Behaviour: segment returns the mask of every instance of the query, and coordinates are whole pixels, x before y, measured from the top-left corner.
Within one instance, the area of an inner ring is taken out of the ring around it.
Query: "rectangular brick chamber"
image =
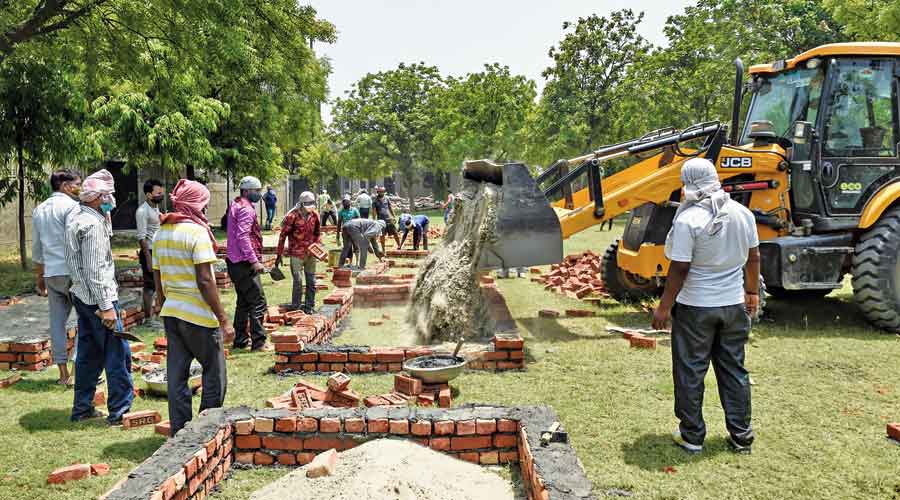
[[[308,464],[317,454],[330,449],[347,450],[373,439],[406,439],[460,459],[484,465],[517,464],[529,499],[551,499],[556,500],[593,499],[592,487],[573,448],[568,443],[554,442],[542,447],[540,434],[559,418],[551,408],[544,406],[506,407],[471,405],[450,409],[398,409],[394,408],[312,409],[295,412],[284,410],[252,410],[247,407],[207,410],[131,472],[126,480],[102,497],[108,500],[137,500],[204,499],[224,480],[234,463],[262,466],[274,465],[296,466]]]

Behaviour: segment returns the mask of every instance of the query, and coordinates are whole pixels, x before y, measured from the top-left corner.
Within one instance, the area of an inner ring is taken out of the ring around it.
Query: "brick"
[[[456,422],[456,435],[463,436],[476,434],[476,420],[461,420]]]
[[[380,350],[375,350],[376,357],[376,361],[380,363],[402,363],[405,359],[405,352],[401,349],[384,349]]]
[[[574,309],[568,309],[564,311],[567,317],[591,317],[595,316],[595,312],[590,310]]]
[[[419,420],[412,422],[410,427],[410,431],[413,435],[420,436],[427,436],[431,434],[431,422],[427,420]]]
[[[402,371],[403,367],[402,368],[402,363],[398,362],[396,363],[389,363],[388,366],[388,370],[389,372],[394,373]]]
[[[501,464],[514,463],[518,463],[519,461],[518,451],[499,451],[499,461]]]
[[[311,353],[303,352],[303,353],[291,355],[289,360],[294,363],[314,363],[318,361],[318,353],[312,352]]]
[[[499,419],[497,422],[497,430],[502,433],[517,432],[518,430],[518,424],[516,421],[507,419]]]
[[[358,353],[354,352],[349,354],[349,360],[354,362],[365,363],[374,363],[376,360],[376,354],[371,352],[367,353]]]
[[[495,434],[493,437],[493,444],[495,448],[513,448],[517,446],[517,436],[513,434]]]
[[[478,464],[479,462],[479,452],[464,452],[459,454],[459,459],[470,462]]]
[[[650,349],[656,349],[657,345],[657,339],[655,338],[642,336],[642,335],[631,336],[629,340],[631,348]]]
[[[319,432],[324,433],[336,433],[340,432],[341,428],[341,422],[339,418],[322,417],[319,421]]]
[[[347,353],[343,352],[319,352],[319,363],[344,363],[348,361],[348,357]]]
[[[307,477],[314,478],[332,475],[336,466],[337,460],[337,449],[330,449],[317,455],[309,465],[306,472]]]
[[[252,433],[254,429],[254,423],[253,419],[247,419],[243,420],[235,421],[234,426],[234,430],[235,434],[240,435],[248,435]]]
[[[430,439],[429,446],[436,451],[446,451],[450,449],[450,438],[446,437],[433,437]]]
[[[508,359],[509,355],[509,351],[504,351],[486,351],[481,354],[481,358],[485,361],[493,361],[504,360]]]
[[[376,419],[368,419],[368,433],[387,433],[389,429],[388,419],[384,418],[380,418]]]
[[[274,343],[274,349],[276,352],[293,353],[299,353],[304,349],[304,345],[301,343]]]
[[[162,435],[166,437],[170,437],[171,429],[170,421],[166,420],[155,425],[155,433]]]
[[[345,432],[352,433],[360,433],[364,432],[366,427],[365,422],[362,418],[356,417],[349,417],[344,420],[344,424]]]
[[[295,465],[297,462],[295,454],[287,453],[281,453],[276,458],[277,462],[282,465]]]
[[[41,351],[46,348],[46,343],[42,342],[35,342],[33,343],[13,343],[10,348],[10,351],[14,352],[23,353],[31,352],[32,353],[36,353]]]
[[[304,440],[304,449],[313,450],[326,450],[331,448],[340,449],[344,449],[344,441],[339,438],[327,438],[316,436]]]
[[[379,326],[383,324],[383,319],[377,318],[373,318],[368,320],[368,325],[371,326]]]
[[[274,450],[304,450],[304,443],[302,439],[299,438],[270,435],[262,437],[262,446],[267,449]]]
[[[253,463],[257,465],[270,465],[274,463],[274,457],[267,453],[258,451],[253,453]]]
[[[888,436],[896,440],[900,441],[900,423],[888,423],[886,427]]]
[[[272,418],[258,417],[254,417],[254,427],[255,431],[260,433],[267,432],[274,432],[274,421]]]
[[[524,339],[520,336],[516,334],[498,334],[493,337],[492,342],[496,350],[522,350],[524,346]]]
[[[69,481],[85,479],[91,476],[91,464],[75,464],[65,467],[59,468],[50,473],[47,479],[47,484],[63,484]]]
[[[435,396],[433,393],[425,394],[418,394],[416,402],[418,406],[429,407],[433,406],[435,402]]]
[[[144,410],[126,413],[122,417],[122,423],[123,429],[129,429],[147,425],[154,425],[158,423],[162,420],[159,412],[154,410]]]
[[[97,388],[95,392],[93,403],[95,407],[101,407],[106,405],[106,396],[104,390]]]
[[[509,359],[512,360],[523,360],[524,358],[524,351],[518,350],[516,351],[509,351]]]
[[[415,378],[403,373],[401,373],[394,376],[394,391],[410,396],[416,396],[422,392],[422,380]]]
[[[434,422],[434,434],[439,435],[450,435],[454,434],[454,422],[449,420],[440,421]]]
[[[409,426],[409,421],[406,419],[396,419],[398,420],[390,419],[389,422],[389,432],[392,434],[404,435],[409,434],[410,429]]]
[[[297,432],[306,432],[308,433],[317,432],[318,428],[318,422],[315,418],[309,417],[303,417],[298,419],[297,424]]]
[[[256,434],[250,435],[240,435],[236,436],[234,442],[234,446],[241,449],[259,449],[261,446],[261,441],[260,436]]]
[[[315,453],[309,452],[296,453],[296,458],[297,464],[301,465],[305,465],[311,463],[315,457]]]
[[[520,369],[524,368],[524,364],[522,360],[517,361],[497,362],[496,369],[501,370],[511,370]]]
[[[313,400],[324,401],[326,396],[327,389],[321,387],[315,384],[310,383],[304,380],[299,380],[295,385],[295,387],[300,387],[306,389],[310,395]]]
[[[234,456],[235,458],[235,462],[243,464],[253,464],[253,452],[236,452]]]
[[[457,451],[460,450],[468,450],[490,448],[492,445],[492,436],[474,436],[472,437],[451,437],[451,450]]]
[[[479,463],[483,465],[495,465],[499,463],[499,456],[497,451],[479,452]]]
[[[351,381],[350,377],[345,374],[341,373],[335,373],[328,378],[327,382],[327,386],[331,391],[339,392],[345,390],[349,385]]]
[[[276,420],[274,428],[276,432],[286,432],[291,433],[296,431],[297,425],[297,416],[288,416]]]
[[[372,372],[373,368],[373,364],[360,363],[359,366],[359,372],[362,373],[368,373]]]
[[[270,335],[270,342],[278,344],[296,344],[301,342],[300,336],[296,333],[288,332],[278,332]]]
[[[492,419],[476,419],[476,433],[480,435],[492,434],[496,432],[497,429],[496,424],[496,420]]]
[[[543,309],[537,312],[539,317],[548,318],[556,318],[560,316],[560,315],[559,311],[550,309]]]

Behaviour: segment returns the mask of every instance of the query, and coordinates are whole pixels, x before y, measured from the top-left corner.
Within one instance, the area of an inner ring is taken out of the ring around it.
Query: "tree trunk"
[[[414,189],[415,173],[412,159],[408,158],[402,162],[403,181],[407,190],[407,195],[409,199],[409,213],[412,214],[415,208],[414,197]]]
[[[26,245],[25,220],[24,212],[25,210],[25,174],[23,146],[20,140],[17,146],[18,170],[18,218],[20,263],[23,270],[27,270],[27,256]]]

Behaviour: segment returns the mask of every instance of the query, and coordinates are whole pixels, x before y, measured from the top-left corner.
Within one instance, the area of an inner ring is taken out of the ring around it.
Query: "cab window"
[[[896,136],[894,110],[896,101],[892,60],[844,59],[832,64],[832,80],[833,84],[826,122],[824,149],[825,157],[891,157],[896,155]]]

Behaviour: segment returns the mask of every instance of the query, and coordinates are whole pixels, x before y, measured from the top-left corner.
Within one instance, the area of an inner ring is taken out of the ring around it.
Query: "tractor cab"
[[[898,109],[898,87],[900,83],[900,57],[880,50],[863,50],[839,44],[817,48],[788,61],[752,67],[750,71],[753,78],[749,85],[752,97],[741,142],[778,141],[789,146],[792,222],[808,235],[853,230],[859,227],[861,214],[874,194],[900,176]],[[879,44],[889,49],[892,44]]]

